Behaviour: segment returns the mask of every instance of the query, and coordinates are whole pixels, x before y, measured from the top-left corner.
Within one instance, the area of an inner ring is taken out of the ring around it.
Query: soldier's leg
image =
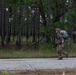
[[[65,58],[68,58],[68,54],[69,53],[65,52],[62,48],[61,53],[67,57]]]
[[[57,51],[59,60],[63,59],[62,58],[61,46],[59,44],[57,47]]]

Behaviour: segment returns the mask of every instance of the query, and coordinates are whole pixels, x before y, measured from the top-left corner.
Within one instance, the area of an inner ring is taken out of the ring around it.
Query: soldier
[[[57,33],[56,40],[55,41],[57,46],[56,47],[59,58],[59,60],[60,60],[64,59],[62,58],[62,54],[63,54],[67,57],[66,58],[68,57],[67,51],[66,53],[63,49],[64,47],[64,39],[60,32],[60,29],[58,28],[54,29],[56,30],[56,35]]]

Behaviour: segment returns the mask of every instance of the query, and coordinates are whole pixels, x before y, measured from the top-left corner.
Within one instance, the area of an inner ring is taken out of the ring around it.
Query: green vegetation
[[[57,57],[56,49],[54,48],[49,44],[50,45],[46,44],[41,46],[40,44],[40,47],[36,49],[32,48],[33,49],[28,49],[26,50],[25,48],[19,49],[21,50],[15,49],[11,48],[13,47],[10,48],[0,49],[0,58],[46,58]],[[76,44],[74,44],[64,49],[65,50],[69,53],[69,57],[76,57]]]
[[[6,71],[2,71],[2,75],[8,75],[10,74]]]
[[[58,27],[67,31],[69,35],[69,39],[70,37],[74,44],[71,44],[71,47],[64,48],[69,52],[69,56],[76,56],[76,23],[76,0],[0,0],[0,58],[23,58],[31,57],[29,58],[35,57],[33,58],[40,57],[57,57],[56,51],[55,48],[53,48],[55,40],[56,33],[55,32],[55,28]],[[75,35],[73,33],[74,31]]]
[[[14,44],[15,45],[20,49],[22,45],[26,43],[27,45],[28,43],[30,38],[31,38],[31,42],[29,43],[35,43],[34,45],[36,46],[36,42],[40,43],[42,42],[38,40],[41,40],[43,37],[43,41],[45,38],[45,43],[49,43],[53,41],[54,41],[55,33],[55,28],[58,27],[67,31],[72,39],[73,39],[73,42],[75,42],[75,38],[73,36],[73,31],[76,31],[76,1],[74,0],[1,0],[0,3],[0,41],[1,47],[5,47],[5,45],[10,45],[13,40]],[[25,40],[25,42],[22,37],[24,36]],[[12,37],[12,41],[11,39]]]
[[[65,73],[67,75],[76,75],[76,69],[63,69],[61,70],[45,70],[33,71],[12,71],[14,72],[10,71],[3,71],[1,72],[0,70],[0,75],[63,75]]]

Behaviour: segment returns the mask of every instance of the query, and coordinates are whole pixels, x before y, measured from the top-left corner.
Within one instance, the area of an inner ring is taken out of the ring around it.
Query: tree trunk
[[[9,42],[11,42],[11,24],[12,12],[12,7],[10,5],[9,10]]]
[[[39,25],[40,19],[39,8],[37,6],[35,14],[35,41],[36,43],[39,39]]]
[[[6,31],[7,29],[6,34],[6,44],[9,45],[9,38],[10,40],[9,31],[9,11],[7,11],[6,14],[7,14],[6,19]]]
[[[4,40],[5,32],[4,34],[5,24],[4,26],[5,22],[5,9],[4,0],[2,0],[2,9],[1,13],[2,15],[1,19],[2,19],[1,23],[2,27],[1,36],[1,42],[3,48],[4,46]]]
[[[34,20],[32,24],[33,24],[33,42],[35,42],[35,15],[34,13],[33,20]]]
[[[0,37],[1,35],[1,28],[2,30],[1,25],[1,3],[0,6]]]
[[[19,18],[19,27],[17,35],[17,39],[16,43],[19,49],[21,48],[21,37],[22,25],[22,6],[20,6],[19,11],[20,9]]]
[[[27,5],[26,10],[27,10],[26,13],[27,17],[26,24],[26,43],[28,43],[29,35],[29,7]]]
[[[17,13],[16,15],[16,9],[14,9],[14,13],[12,14],[14,14],[13,21],[13,41],[15,41],[16,29],[16,17]]]
[[[35,42],[39,41],[39,29],[40,19],[40,15],[38,6],[38,2],[37,1],[35,8],[34,19],[34,23],[33,27],[34,25],[33,30],[33,42]],[[39,43],[36,43],[35,46],[36,47]]]
[[[12,7],[10,7],[12,6],[8,7],[7,16],[7,20],[6,18],[7,22],[7,30],[6,39],[6,43],[8,46],[11,41],[11,24],[12,12]]]

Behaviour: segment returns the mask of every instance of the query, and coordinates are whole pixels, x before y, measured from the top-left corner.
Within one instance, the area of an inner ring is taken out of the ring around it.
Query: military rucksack
[[[61,30],[60,32],[62,35],[64,39],[68,39],[69,35],[68,34],[65,30]]]

